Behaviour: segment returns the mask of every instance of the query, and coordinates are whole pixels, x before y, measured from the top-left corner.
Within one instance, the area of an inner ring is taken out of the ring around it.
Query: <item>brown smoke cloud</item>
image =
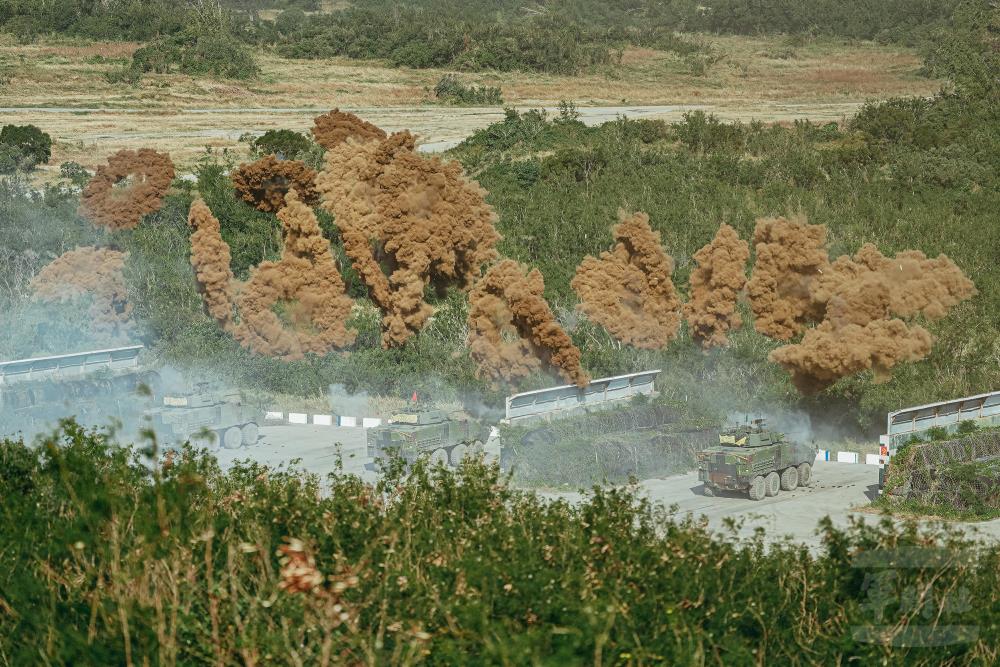
[[[504,260],[489,269],[476,284],[470,295],[468,322],[470,355],[478,364],[477,376],[493,381],[512,380],[529,375],[546,363],[555,368],[568,381],[582,387],[589,384],[589,377],[580,364],[580,352],[556,320],[543,296],[544,280],[537,268],[530,270],[512,260]]]
[[[134,229],[144,216],[160,209],[165,195],[175,175],[174,166],[169,156],[149,149],[142,149],[138,151],[121,150],[110,157],[107,164],[100,166],[81,194],[79,213],[96,225],[104,226],[110,229]],[[123,187],[115,186],[131,177],[131,182]]]
[[[610,252],[603,252],[598,259],[587,255],[579,266],[571,285],[580,298],[579,308],[588,318],[604,327],[616,339],[640,348],[661,349],[677,336],[681,318],[681,304],[671,279],[674,264],[661,245],[661,235],[650,228],[648,215],[640,212],[629,215],[619,210],[620,223],[612,229],[616,244]]]
[[[811,297],[810,286],[813,280],[829,267],[825,226],[807,224],[804,219],[779,218],[757,220],[754,236],[756,260],[751,277],[747,285],[756,331],[779,340],[789,340],[803,331],[806,322],[822,320],[822,307]]]
[[[495,230],[496,213],[485,201],[485,191],[476,183],[465,178],[459,164],[416,154],[413,136],[404,131],[382,139],[370,139],[370,133],[354,135],[358,140],[339,142],[326,151],[326,168],[315,180],[323,200],[323,207],[336,216],[345,251],[366,286],[373,301],[383,312],[383,346],[398,346],[421,329],[434,311],[423,299],[425,287],[454,285],[469,290],[484,265],[498,258],[495,246],[500,237]]]
[[[229,265],[231,252],[219,232],[219,224],[203,201],[197,200],[192,206],[188,222],[195,230],[192,236],[192,262],[208,312],[244,346],[258,353],[288,360],[301,359],[307,352],[319,355],[352,345],[357,333],[346,326],[354,302],[347,296],[338,267],[312,209],[299,199],[295,189],[286,194],[285,204],[277,214],[284,231],[284,244],[281,259],[276,262],[263,262],[253,270],[247,283],[237,286]],[[281,308],[289,327],[273,309],[277,306]],[[234,319],[234,303],[240,321]]]
[[[877,382],[889,381],[893,367],[902,362],[922,360],[932,351],[932,335],[921,326],[909,325],[901,319],[922,315],[932,320],[944,317],[951,308],[976,293],[974,285],[950,259],[942,254],[932,260],[919,251],[903,251],[894,258],[886,258],[872,244],[866,244],[854,257],[842,256],[811,282],[810,293],[816,308],[824,310],[824,319],[818,326],[807,331],[799,343],[782,347],[772,352],[769,358],[789,371],[797,388],[804,393],[811,394],[822,390],[844,377],[871,369]]]
[[[736,230],[724,223],[711,242],[696,252],[693,257],[696,267],[690,276],[691,298],[684,306],[684,311],[693,339],[704,348],[720,347],[728,345],[728,332],[741,327],[742,319],[736,310],[738,295],[746,285],[746,265],[749,258],[749,244],[738,236]]]
[[[231,179],[237,194],[242,200],[264,212],[276,212],[284,205],[285,197],[289,190],[294,189],[305,204],[314,205],[318,202],[319,196],[314,184],[317,173],[303,162],[295,160],[279,160],[273,155],[268,155],[254,162],[243,164],[232,174]]]
[[[231,251],[221,235],[220,224],[203,200],[199,198],[193,202],[189,212],[188,224],[194,230],[190,237],[191,247],[191,263],[195,271],[196,281],[203,298],[206,310],[225,330],[232,331],[234,315],[233,308],[235,281],[231,266]]]
[[[46,302],[67,302],[89,294],[92,298],[90,313],[95,331],[114,336],[129,327],[133,306],[128,300],[123,271],[127,254],[106,248],[81,247],[65,253],[43,268],[32,280],[30,285],[35,299]]]
[[[353,114],[334,109],[330,112],[315,118],[312,133],[317,142],[326,149],[330,149],[346,141],[349,137],[361,142],[372,140],[380,140],[386,138],[386,132],[380,128],[359,118]]]

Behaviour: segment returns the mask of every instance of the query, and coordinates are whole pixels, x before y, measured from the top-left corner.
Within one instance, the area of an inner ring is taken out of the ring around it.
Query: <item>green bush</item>
[[[287,129],[269,130],[251,142],[251,149],[255,156],[260,157],[273,154],[280,159],[292,160],[301,159],[314,148],[315,144],[303,134]]]
[[[464,84],[456,74],[445,74],[434,87],[434,94],[437,99],[451,103],[463,105],[499,105],[504,104],[500,87],[478,86]]]
[[[238,461],[225,474],[214,459],[189,447],[168,461],[150,461],[151,446],[130,449],[69,423],[33,448],[8,439],[0,447],[0,581],[4,613],[0,615],[0,653],[10,664],[229,664],[258,659],[277,665],[368,662],[375,664],[698,664],[711,654],[726,664],[814,665],[818,662],[927,666],[985,664],[999,642],[1000,553],[996,547],[976,549],[952,529],[883,522],[873,527],[855,522],[844,531],[822,522],[820,549],[727,534],[715,537],[697,519],[676,517],[642,499],[637,488],[596,489],[575,504],[514,490],[496,470],[471,461],[456,473],[418,463],[406,476],[398,462],[374,485],[338,471],[325,478]],[[900,639],[963,624],[977,634],[923,648],[858,640],[856,630],[899,621]],[[892,579],[882,578],[880,558],[936,547],[953,558],[892,570]],[[932,592],[906,607],[909,590]],[[875,561],[869,568],[858,557],[867,552]]]
[[[11,173],[16,170],[30,171],[40,164],[45,164],[50,160],[52,142],[51,137],[36,126],[32,125],[19,126],[7,125],[0,129],[0,173]]]
[[[260,71],[250,50],[236,39],[225,34],[200,34],[192,32],[184,33],[159,39],[139,49],[134,53],[131,68],[140,72],[170,73],[177,72],[193,75],[208,75],[234,79],[248,79],[256,77]]]

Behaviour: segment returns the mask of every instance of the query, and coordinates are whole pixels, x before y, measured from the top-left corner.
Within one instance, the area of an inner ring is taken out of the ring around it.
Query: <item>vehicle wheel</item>
[[[800,486],[808,486],[811,480],[811,465],[807,462],[798,465],[798,481]]]
[[[710,485],[706,484],[703,487],[703,495],[709,497],[715,496],[715,491]]]
[[[451,449],[450,456],[451,465],[454,467],[460,466],[465,457],[469,455],[470,451],[468,446],[464,444],[460,444]]]
[[[780,478],[781,485],[781,489],[787,491],[794,490],[798,485],[798,468],[791,466],[782,471]]]
[[[243,425],[242,430],[242,440],[244,445],[247,446],[253,445],[257,443],[259,433],[257,424],[252,422]]]
[[[221,439],[221,445],[227,449],[235,449],[240,447],[243,441],[242,431],[238,425],[225,429]]]
[[[772,471],[765,478],[766,494],[769,498],[777,495],[781,487],[781,482],[780,477],[777,472]]]
[[[430,455],[430,463],[434,466],[441,464],[447,467],[449,460],[448,453],[443,447],[432,451]]]
[[[748,492],[749,497],[751,500],[758,501],[764,497],[766,492],[766,486],[764,477],[758,475],[751,480],[750,486]]]

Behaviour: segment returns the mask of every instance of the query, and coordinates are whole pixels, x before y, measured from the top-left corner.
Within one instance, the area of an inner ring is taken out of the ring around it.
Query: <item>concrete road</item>
[[[375,480],[375,474],[364,470],[367,459],[365,430],[360,428],[306,425],[261,426],[259,440],[255,445],[234,450],[219,449],[214,453],[224,471],[238,460],[253,460],[272,467],[293,465],[297,468],[323,476],[337,469],[338,453],[341,458],[344,472],[356,474],[369,481]]]
[[[736,537],[750,537],[757,528],[764,528],[767,540],[772,541],[787,537],[816,549],[822,544],[815,530],[821,519],[830,515],[834,524],[841,527],[848,526],[850,516],[856,516],[870,523],[877,523],[881,516],[865,509],[877,493],[878,470],[876,466],[816,462],[811,485],[755,502],[743,495],[734,493],[712,497],[704,496],[696,472],[640,482],[641,489],[651,501],[675,508],[676,516],[704,517],[710,530],[732,538],[726,522],[735,521]],[[290,465],[323,476],[336,469],[339,452],[345,472],[356,474],[367,481],[375,481],[376,474],[363,468],[367,461],[365,430],[358,428],[305,425],[262,426],[257,445],[236,450],[217,450],[216,456],[224,470],[238,460],[252,459],[268,466]],[[1000,542],[1000,520],[981,523],[957,523],[972,537],[980,537],[992,542]],[[540,496],[578,502],[584,497],[580,493],[545,491]]]

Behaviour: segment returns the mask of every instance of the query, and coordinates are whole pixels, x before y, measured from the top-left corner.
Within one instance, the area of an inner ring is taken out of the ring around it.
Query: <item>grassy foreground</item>
[[[747,542],[711,536],[699,522],[679,520],[639,499],[630,488],[597,490],[578,506],[511,489],[496,469],[470,463],[457,473],[417,466],[405,480],[396,468],[375,486],[341,473],[326,479],[244,463],[224,474],[207,454],[190,450],[152,466],[145,451],[114,447],[104,437],[68,425],[35,449],[14,441],[0,445],[0,665],[163,664],[369,664],[682,664],[745,665],[882,664],[886,665],[997,664],[1000,550],[976,548],[952,534],[921,532],[911,526],[853,527],[845,533],[823,525],[824,545],[817,555],[785,542],[766,548],[762,534]],[[893,556],[880,550],[938,555],[886,578],[864,556],[882,563]],[[943,646],[907,648],[935,637],[951,637]],[[943,635],[956,625],[966,628],[958,635]]]

